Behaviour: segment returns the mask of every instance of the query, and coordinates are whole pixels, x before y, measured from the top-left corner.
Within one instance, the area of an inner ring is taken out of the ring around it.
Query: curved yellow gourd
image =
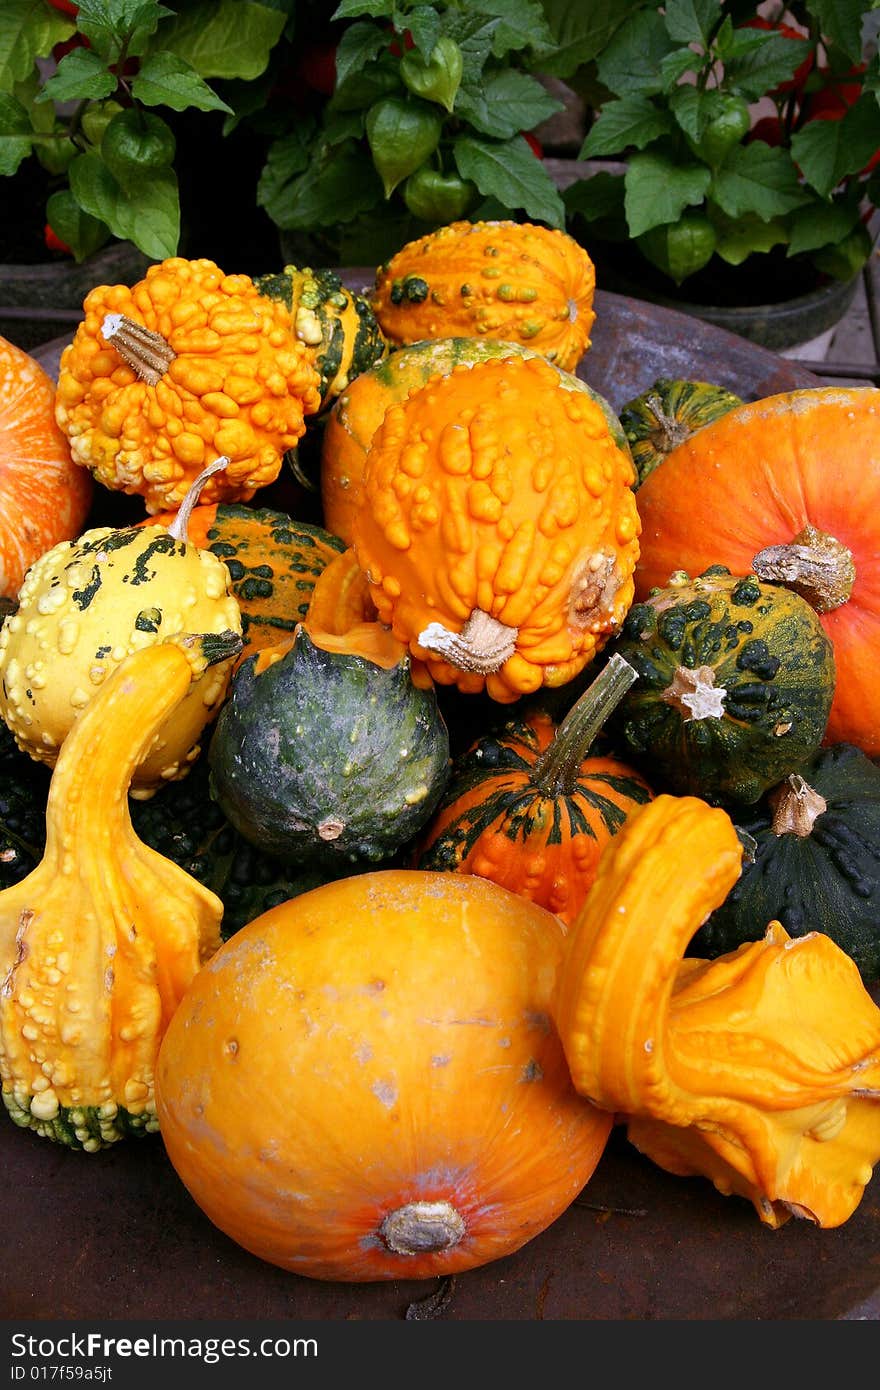
[[[794,1213],[826,1228],[842,1224],[855,1211],[880,1155],[880,1012],[865,989],[854,962],[827,937],[816,932],[792,940],[778,922],[770,922],[765,937],[712,961],[682,957],[692,935],[738,880],[742,850],[728,814],[695,798],[663,795],[636,812],[605,851],[595,883],[571,931],[557,1002],[557,1022],[577,1091],[626,1120],[630,1141],[661,1166],[679,1175],[707,1175],[721,1192],[747,1196],[766,1225],[779,1226]]]
[[[195,973],[220,944],[221,900],[186,872],[138,839],[131,824],[127,793],[132,774],[161,721],[184,697],[211,660],[235,657],[242,639],[232,632],[214,636],[186,636],[133,653],[114,672],[79,717],[61,751],[51,782],[46,815],[47,838],[43,860],[25,879],[0,893],[0,1080],[3,1100],[15,1124],[72,1147],[93,1151],[126,1136],[156,1130],[153,1084],[155,1059],[164,1030]]]

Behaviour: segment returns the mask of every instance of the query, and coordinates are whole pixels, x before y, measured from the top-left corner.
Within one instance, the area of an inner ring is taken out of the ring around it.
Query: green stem
[[[531,778],[547,798],[570,793],[574,788],[580,765],[602,727],[637,677],[637,671],[616,652],[560,723],[550,744],[535,762]]]

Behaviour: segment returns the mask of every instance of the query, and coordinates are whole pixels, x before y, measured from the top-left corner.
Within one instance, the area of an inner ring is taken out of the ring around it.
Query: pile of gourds
[[[10,609],[0,629],[0,712],[11,746],[0,750],[0,1083],[13,1122],[84,1151],[158,1129],[175,1170],[212,1221],[261,1258],[314,1278],[360,1280],[452,1274],[514,1251],[556,1219],[591,1177],[615,1122],[657,1164],[748,1199],[769,1227],[798,1215],[832,1228],[853,1214],[880,1155],[880,1012],[867,989],[880,979],[880,926],[871,908],[880,871],[880,731],[872,655],[880,633],[880,390],[816,388],[747,403],[708,383],[659,380],[617,414],[573,373],[591,343],[594,279],[589,254],[560,231],[501,222],[454,224],[406,246],[356,295],[332,273],[291,268],[259,280],[179,257],[151,267],[139,285],[95,287],[54,385],[27,355],[3,343],[2,589]],[[266,500],[310,440],[320,464],[320,521],[301,520]],[[95,498],[124,493],[141,514],[85,529]],[[236,873],[255,894],[233,914],[230,884]]]

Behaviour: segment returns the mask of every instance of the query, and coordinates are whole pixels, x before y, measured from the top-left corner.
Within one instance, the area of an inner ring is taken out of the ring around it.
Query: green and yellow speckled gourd
[[[75,719],[127,655],[182,631],[241,632],[242,618],[225,563],[209,551],[187,541],[187,522],[202,480],[227,462],[220,458],[197,478],[171,526],[96,527],[49,550],[32,566],[20,590],[18,610],[5,619],[0,634],[0,714],[23,751],[52,767]],[[207,668],[159,728],[133,776],[132,795],[149,795],[166,780],[184,775],[200,749],[203,732],[226,696],[235,658]]]
[[[586,250],[564,231],[531,224],[505,221],[453,222],[403,246],[386,264],[378,266],[371,304],[385,337],[393,345],[457,336],[496,338],[529,346],[565,370],[573,371],[588,348],[594,320],[595,267]]]
[[[835,687],[834,650],[813,608],[798,595],[779,586],[759,582],[754,575],[738,577],[722,566],[713,566],[693,580],[681,571],[628,613],[615,648],[636,670],[640,679],[622,700],[614,718],[631,753],[647,759],[658,782],[678,794],[693,794],[712,802],[752,803],[816,752],[824,735]]]
[[[187,520],[187,542],[210,551],[227,566],[230,577],[230,588],[241,609],[243,648],[238,665],[249,655],[292,634],[308,612],[315,583],[327,565],[345,549],[344,542],[324,528],[294,519],[286,513],[275,509],[236,503],[197,504]],[[157,525],[172,526],[175,513],[159,513],[151,520]]]
[[[387,344],[366,296],[346,288],[338,274],[330,269],[299,268],[288,264],[280,273],[259,276],[254,283],[263,296],[283,302],[292,314],[295,337],[309,349],[320,378],[321,410],[326,409],[356,376],[368,369],[387,352]]]
[[[687,439],[698,429],[743,403],[741,399],[723,387],[708,382],[659,377],[648,389],[621,407],[620,419],[632,453],[637,472],[637,487],[672,450]]]
[[[155,1130],[154,1067],[163,1032],[197,970],[220,945],[221,899],[172,862],[141,842],[132,828],[127,795],[130,778],[158,728],[211,662],[234,658],[242,643],[238,633],[183,635],[132,653],[102,684],[65,741],[52,776],[46,814],[46,845],[42,860],[24,879],[0,893],[0,1079],[3,1101],[15,1123],[68,1146],[93,1151],[122,1138]]]

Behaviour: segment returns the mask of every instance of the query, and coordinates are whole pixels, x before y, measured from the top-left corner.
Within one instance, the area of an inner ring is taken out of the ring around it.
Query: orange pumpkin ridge
[[[873,756],[880,752],[875,651],[880,641],[880,389],[823,387],[778,395],[736,408],[702,428],[669,454],[638,490],[638,507],[642,524],[641,553],[635,574],[636,598],[641,599],[678,569],[696,575],[715,563],[725,565],[735,574],[748,575],[761,553],[801,541],[809,527],[838,544],[836,567],[850,556],[853,576],[838,586],[837,605],[819,615],[834,648],[837,684],[824,742],[851,741]]]
[[[92,501],[93,487],[90,473],[73,462],[66,438],[54,419],[55,384],[32,356],[0,336],[0,489],[3,523],[0,532],[0,597],[15,599],[30,564],[57,543],[75,538],[84,524]]]

